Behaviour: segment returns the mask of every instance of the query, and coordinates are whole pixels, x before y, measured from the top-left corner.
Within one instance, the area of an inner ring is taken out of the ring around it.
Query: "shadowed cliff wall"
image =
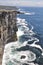
[[[0,65],[2,65],[2,59],[4,48],[5,44],[9,43],[7,42],[17,41],[17,37],[16,33],[18,29],[16,23],[17,19],[16,21],[17,14],[15,10],[15,12],[6,12],[2,11],[4,12],[0,13]]]

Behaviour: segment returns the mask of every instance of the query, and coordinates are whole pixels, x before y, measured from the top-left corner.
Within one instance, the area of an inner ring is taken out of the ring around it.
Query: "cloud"
[[[30,0],[24,0],[26,1],[22,0],[24,1],[19,1],[18,5],[23,6],[30,6],[39,7],[43,7],[43,1],[41,0],[34,1],[32,0],[28,1]]]
[[[37,2],[38,6],[43,7],[43,1],[39,2]]]
[[[0,5],[4,5],[17,6],[28,6],[39,7],[43,7],[43,0],[0,0]]]
[[[14,0],[0,0],[0,5],[6,5],[15,6],[18,2]]]

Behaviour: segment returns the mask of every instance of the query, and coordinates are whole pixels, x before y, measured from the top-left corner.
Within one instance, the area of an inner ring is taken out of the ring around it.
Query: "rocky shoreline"
[[[16,23],[17,19],[16,21],[17,13],[16,9],[17,11],[17,9],[14,7],[12,8],[15,8],[14,12],[11,8],[10,6],[10,10],[6,9],[8,10],[3,9],[5,10],[1,9],[3,10],[0,9],[1,10],[0,13],[0,65],[2,65],[2,59],[4,50],[4,46],[8,43],[13,41],[17,41],[17,34],[16,33],[18,29]],[[7,8],[9,8],[8,6]]]

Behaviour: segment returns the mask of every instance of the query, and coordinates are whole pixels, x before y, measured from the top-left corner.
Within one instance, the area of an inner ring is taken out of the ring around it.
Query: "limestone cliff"
[[[13,10],[9,11],[11,10],[2,10],[2,12],[0,12],[0,65],[2,65],[2,59],[4,48],[5,44],[7,44],[9,42],[16,41],[17,40],[17,36],[16,33],[18,29],[16,23],[17,19],[16,21],[17,13],[16,11],[11,11]]]

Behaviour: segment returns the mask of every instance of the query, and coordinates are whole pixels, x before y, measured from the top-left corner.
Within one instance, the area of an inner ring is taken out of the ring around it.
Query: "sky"
[[[36,7],[43,7],[43,0],[0,0],[0,5],[13,6],[23,6]]]

